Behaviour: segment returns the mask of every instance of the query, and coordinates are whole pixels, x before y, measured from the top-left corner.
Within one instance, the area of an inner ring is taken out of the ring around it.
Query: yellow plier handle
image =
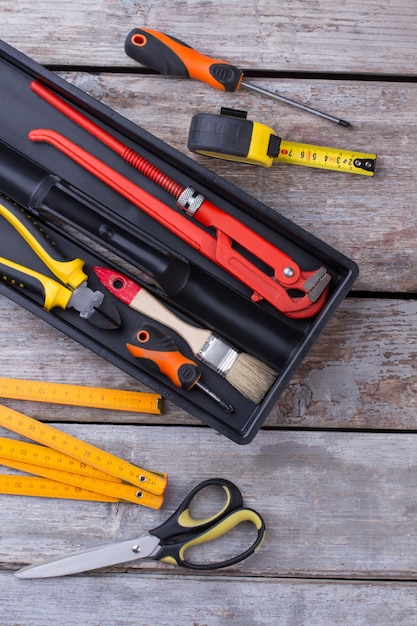
[[[42,305],[48,311],[55,307],[66,309],[73,294],[71,290],[51,278],[24,266],[13,262],[0,256],[0,280],[14,286],[31,292],[40,295],[43,299]]]
[[[50,271],[65,285],[71,289],[74,290],[87,280],[88,276],[83,270],[84,262],[82,259],[78,258],[68,261],[56,259],[58,253],[52,240],[48,238],[41,225],[37,223],[29,213],[22,208],[7,201],[7,207],[5,203],[0,203],[0,215],[6,219],[17,231]],[[20,271],[24,270],[25,275],[35,276],[39,281],[42,276],[42,283],[45,288],[48,283],[48,292],[52,289],[49,283],[45,282],[43,275],[31,271],[22,266],[18,266]],[[5,259],[2,259],[2,266],[6,261],[5,265],[16,268],[16,265]]]

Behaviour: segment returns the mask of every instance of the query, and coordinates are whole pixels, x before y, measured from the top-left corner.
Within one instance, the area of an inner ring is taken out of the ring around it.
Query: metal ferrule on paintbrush
[[[239,356],[239,352],[226,342],[219,337],[213,334],[212,333],[199,351],[196,357],[207,365],[210,364],[210,367],[217,372],[220,376],[225,377],[236,361],[237,357]]]

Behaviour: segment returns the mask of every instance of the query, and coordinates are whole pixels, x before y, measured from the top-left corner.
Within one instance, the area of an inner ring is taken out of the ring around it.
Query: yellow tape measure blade
[[[368,176],[374,176],[377,154],[364,153],[308,144],[298,143],[281,140],[279,155],[274,159],[275,161],[323,169],[358,174]]]
[[[188,148],[193,152],[217,158],[262,166],[268,168],[275,162],[281,162],[302,165],[329,170],[346,172],[370,176],[374,175],[376,155],[367,153],[286,141],[277,136],[274,130],[264,124],[248,120],[246,111],[239,111],[232,109],[222,109],[220,115],[214,114],[197,114],[193,116],[188,139]]]

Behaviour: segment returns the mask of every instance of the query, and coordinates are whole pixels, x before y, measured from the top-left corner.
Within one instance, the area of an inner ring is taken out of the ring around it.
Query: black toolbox
[[[121,328],[109,330],[94,327],[70,309],[55,308],[48,312],[30,293],[6,282],[0,283],[2,293],[144,383],[208,425],[238,443],[247,444],[253,439],[293,374],[356,279],[358,268],[353,261],[256,200],[39,65],[5,43],[0,41],[1,124],[0,131],[0,192],[29,211],[49,232],[66,258],[82,257],[91,287],[105,291],[92,270],[95,265],[119,269],[139,283],[186,321],[209,329],[243,352],[252,355],[277,372],[276,380],[262,401],[257,404],[249,400],[212,369],[200,362],[203,383],[234,407],[230,414],[199,389],[183,390],[130,354],[126,346],[141,325],[149,319],[114,299],[121,318]],[[317,315],[302,319],[291,319],[263,300],[252,302],[250,289],[109,187],[50,145],[29,141],[28,132],[39,128],[53,129],[68,138],[178,212],[174,198],[30,90],[30,84],[34,79],[46,85],[184,187],[192,186],[222,210],[236,218],[289,255],[305,270],[325,267],[332,280],[326,301]],[[2,256],[44,272],[45,268],[3,219],[0,233]],[[170,332],[182,352],[193,359],[186,343],[177,334]]]

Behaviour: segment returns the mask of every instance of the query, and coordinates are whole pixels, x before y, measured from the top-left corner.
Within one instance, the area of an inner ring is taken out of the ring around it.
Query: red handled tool
[[[233,407],[227,403],[210,389],[200,382],[201,371],[194,361],[184,356],[179,350],[172,337],[160,328],[146,322],[141,326],[132,339],[126,346],[132,356],[150,362],[151,366],[170,379],[173,384],[179,388],[189,390],[195,387],[199,389],[211,398],[228,413],[233,412]]]
[[[112,295],[132,309],[161,324],[173,330],[187,343],[195,358],[222,377],[248,399],[255,403],[260,403],[278,376],[277,371],[273,369],[252,355],[239,350],[208,328],[196,326],[185,321],[139,284],[117,270],[94,266],[94,272],[100,281]]]
[[[29,137],[32,141],[45,142],[55,147],[127,199],[198,251],[246,285],[252,290],[252,300],[257,301],[264,299],[288,317],[297,318],[309,318],[318,313],[326,301],[330,276],[324,267],[310,271],[302,271],[290,257],[232,217],[219,210],[203,214],[202,222],[206,225],[213,224],[213,215],[221,216],[222,224],[215,224],[217,237],[202,229],[119,173],[65,137],[51,130],[38,129],[30,132]],[[261,261],[271,268],[272,274],[266,273],[239,252],[233,246],[233,241],[244,247]],[[198,198],[191,198],[188,203],[191,208],[198,202]],[[240,227],[242,227],[242,237],[240,237]],[[234,225],[237,231],[232,232]]]
[[[263,298],[291,317],[309,317],[316,314],[324,302],[330,277],[324,268],[310,272],[302,272],[295,262],[272,244],[236,219],[220,209],[192,187],[183,187],[135,151],[124,144],[93,121],[38,81],[33,81],[30,86],[33,91],[55,108],[110,148],[133,167],[175,197],[178,206],[186,212],[188,216],[195,219],[205,226],[216,230],[217,240],[209,235],[203,240],[205,233],[194,228],[189,221],[181,220],[171,227],[152,212],[151,215],[202,253],[232,274],[253,290],[252,300],[257,301]],[[282,308],[276,304],[276,293],[277,283],[286,288],[298,291],[297,296],[292,298],[295,308],[286,307]],[[271,268],[273,276],[267,275],[232,248],[233,240]],[[126,185],[118,185],[117,191],[125,195],[119,188]],[[302,294],[307,295],[307,302],[303,301]],[[156,211],[159,216],[162,210],[156,207]],[[321,303],[319,307],[311,306],[317,302]],[[171,210],[163,204],[165,208],[164,213]],[[298,313],[308,308],[303,314]],[[254,283],[253,275],[257,276]]]
[[[299,318],[310,318],[320,311],[326,300],[330,276],[324,267],[310,271],[303,271],[289,256],[239,221],[213,205],[191,187],[186,188],[176,203],[184,208],[189,216],[194,217],[204,225],[215,227],[216,236],[198,227],[192,222],[80,147],[61,135],[51,130],[38,129],[30,132],[29,137],[32,141],[47,142],[55,147],[148,214],[195,249],[218,265],[251,289],[253,302],[264,299],[288,317]],[[233,247],[233,241],[271,268],[271,273],[266,273]]]
[[[243,81],[243,72],[235,66],[228,62],[206,56],[192,48],[183,42],[160,31],[147,29],[133,29],[128,35],[125,42],[125,50],[127,55],[140,63],[157,71],[162,74],[197,79],[217,89],[230,92],[236,92],[241,86],[281,101],[321,117],[345,127],[351,127],[350,123],[297,102],[279,94],[264,89]]]

